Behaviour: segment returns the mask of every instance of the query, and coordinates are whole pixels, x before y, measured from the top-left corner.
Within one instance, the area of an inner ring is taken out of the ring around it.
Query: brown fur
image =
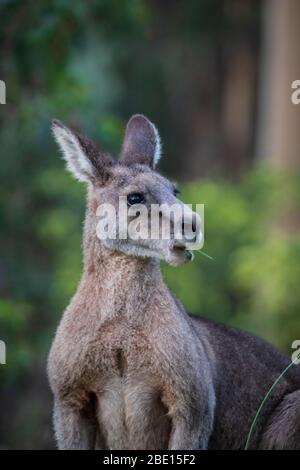
[[[194,449],[219,448],[236,449],[243,448],[255,412],[272,382],[288,363],[288,359],[265,342],[246,333],[188,315],[180,303],[170,292],[164,282],[159,269],[159,260],[163,259],[175,265],[186,261],[184,253],[177,253],[172,242],[149,241],[106,244],[98,239],[95,232],[97,207],[101,201],[116,204],[116,197],[137,189],[146,193],[148,203],[167,201],[170,205],[174,200],[173,186],[153,170],[157,138],[157,132],[145,117],[137,116],[127,128],[122,162],[113,164],[105,157],[102,161],[100,150],[96,157],[99,178],[95,177],[94,167],[95,155],[94,146],[84,145],[76,161],[78,136],[60,124],[54,124],[57,139],[64,149],[69,166],[81,180],[89,179],[88,203],[84,232],[84,269],[79,286],[60,323],[50,352],[48,367],[49,378],[55,401],[54,414],[54,426],[59,449],[90,449],[96,447],[118,449]],[[293,369],[280,383],[261,414],[253,434],[250,447],[300,448],[299,422],[300,374]],[[92,157],[89,161],[83,161],[84,155],[89,159],[89,148],[93,148]],[[136,146],[134,137],[137,132]]]

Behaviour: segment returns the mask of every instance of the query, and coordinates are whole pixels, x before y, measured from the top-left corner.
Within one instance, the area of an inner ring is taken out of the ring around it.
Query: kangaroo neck
[[[84,269],[80,289],[81,292],[89,292],[89,298],[93,298],[93,305],[100,309],[103,315],[108,318],[121,315],[129,317],[133,319],[137,317],[141,320],[147,311],[151,310],[151,306],[156,298],[161,300],[170,298],[170,294],[161,274],[159,260],[151,258],[143,258],[131,256],[118,251],[111,250],[105,247],[101,241],[96,238],[84,246]]]
[[[173,302],[169,291],[162,277],[160,270],[160,263],[158,259],[132,256],[119,251],[107,248],[104,244],[96,235],[96,225],[92,203],[90,198],[85,221],[83,244],[84,269],[79,289],[79,296],[87,301],[90,310],[101,311],[104,317],[110,317],[118,315],[142,319],[144,315],[148,315],[150,310],[158,310],[152,308],[155,302],[170,308]]]

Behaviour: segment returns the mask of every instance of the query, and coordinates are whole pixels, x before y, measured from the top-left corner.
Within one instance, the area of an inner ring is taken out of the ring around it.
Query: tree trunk
[[[294,80],[300,79],[300,61],[299,46],[300,32],[299,28],[300,12],[300,0],[266,0],[263,24],[263,43],[260,85],[259,122],[257,148],[257,157],[265,159],[271,166],[291,171],[300,166],[300,105],[294,105],[291,100],[292,89],[291,85]]]

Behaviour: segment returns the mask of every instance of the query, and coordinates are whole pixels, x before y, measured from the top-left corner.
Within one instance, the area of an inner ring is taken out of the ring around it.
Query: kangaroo
[[[143,115],[135,115],[128,122],[121,152],[117,162],[92,141],[54,119],[52,128],[55,138],[73,175],[88,186],[87,206],[83,240],[84,263],[82,276],[76,292],[62,318],[49,354],[48,375],[54,398],[54,428],[59,449],[180,449],[243,449],[253,419],[262,400],[278,376],[290,364],[290,359],[266,342],[248,333],[187,313],[177,298],[168,290],[160,271],[161,259],[175,266],[192,260],[184,236],[179,243],[174,235],[169,240],[155,239],[99,239],[96,233],[98,205],[108,203],[117,209],[119,197],[125,197],[129,207],[143,202],[149,208],[151,204],[184,205],[177,197],[176,187],[155,170],[160,156],[160,139],[156,127]],[[262,409],[252,433],[248,449],[300,449],[300,366],[293,365],[280,380]],[[194,226],[195,214],[190,210],[184,223]]]

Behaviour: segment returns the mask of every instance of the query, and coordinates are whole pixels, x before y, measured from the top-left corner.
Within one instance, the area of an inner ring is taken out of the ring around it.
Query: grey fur
[[[159,266],[160,258],[176,266],[187,261],[185,253],[174,249],[174,240],[166,241],[156,240],[100,242],[96,235],[96,210],[101,201],[117,205],[117,197],[138,190],[146,194],[148,203],[182,204],[174,195],[172,184],[153,170],[157,149],[153,124],[140,115],[127,129],[122,157],[119,163],[113,163],[109,156],[94,152],[95,146],[76,134],[70,136],[77,141],[70,154],[60,138],[69,168],[74,167],[77,178],[85,180],[88,176],[88,196],[84,235],[84,268],[79,286],[60,323],[49,355],[48,368],[49,379],[55,399],[54,426],[58,447],[62,449],[91,449],[96,447],[118,449],[240,449],[244,446],[251,423],[259,404],[274,381],[290,360],[267,343],[247,333],[187,314],[181,304],[168,289],[161,275]],[[300,371],[295,366],[280,382],[260,415],[250,443],[250,448],[300,448]],[[79,148],[80,165],[74,162],[74,148]],[[68,139],[73,131],[67,130]]]

